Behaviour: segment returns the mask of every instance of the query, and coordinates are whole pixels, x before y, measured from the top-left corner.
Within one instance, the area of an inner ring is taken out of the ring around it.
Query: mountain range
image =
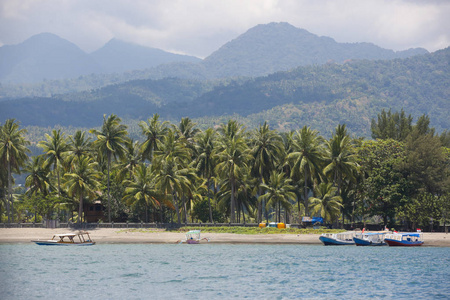
[[[349,59],[388,59],[401,58],[428,53],[425,49],[419,48],[396,52],[368,43],[339,43],[328,37],[320,37],[305,30],[297,28],[287,23],[271,23],[256,26],[221,47],[203,60],[196,57],[171,53],[158,49],[136,45],[113,39],[96,51],[90,54],[84,52],[74,44],[53,34],[47,33],[38,34],[20,44],[0,47],[0,80],[2,84],[32,83],[47,80],[75,78],[82,75],[95,74],[120,73],[128,71],[150,69],[141,77],[152,78],[176,77],[204,79],[244,76],[255,77],[288,70],[299,66],[323,64],[331,61],[341,63]],[[125,80],[137,79],[132,77]]]
[[[131,132],[138,132],[137,121],[146,119],[156,113],[160,114],[162,119],[177,122],[183,117],[195,118],[199,126],[214,126],[231,118],[236,119],[249,127],[255,127],[266,120],[272,128],[282,131],[294,130],[306,125],[318,130],[323,134],[329,133],[339,124],[346,123],[351,132],[359,136],[370,136],[370,121],[383,109],[404,110],[416,117],[423,114],[429,115],[432,124],[439,132],[450,128],[448,113],[450,109],[450,48],[430,53],[423,49],[413,49],[397,52],[366,43],[343,44],[326,37],[320,37],[285,23],[270,23],[252,28],[242,35],[226,44],[203,60],[164,63],[144,70],[137,70],[114,77],[106,75],[91,75],[78,78],[41,83],[36,86],[47,93],[53,89],[60,91],[77,86],[76,92],[54,93],[47,97],[31,92],[32,97],[3,97],[0,102],[0,121],[10,118],[17,118],[23,125],[44,128],[58,126],[92,128],[101,124],[104,114],[117,114],[131,125]],[[104,47],[88,56],[100,68],[123,68],[127,65],[139,66],[138,60],[144,60],[147,49],[112,40]],[[136,60],[124,60],[122,65],[114,65],[113,61],[120,60],[120,52],[141,51],[142,55],[135,55]],[[17,90],[23,92],[26,87],[19,85]],[[164,53],[154,50],[155,55]]]
[[[55,80],[71,78],[89,74],[120,73],[137,69],[151,68],[164,63],[181,62],[190,62],[195,63],[202,60],[195,57],[170,53],[159,49],[140,46],[114,39],[111,40],[101,48],[90,54],[86,53],[74,44],[51,33],[41,33],[30,38],[18,45],[8,45],[0,47],[0,82],[10,84],[39,82],[45,80]]]

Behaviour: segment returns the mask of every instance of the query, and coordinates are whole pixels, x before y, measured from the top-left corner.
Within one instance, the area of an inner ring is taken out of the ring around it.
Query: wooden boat
[[[199,230],[191,230],[186,233],[186,237],[185,240],[182,240],[178,242],[179,244],[183,243],[192,244],[198,244],[202,241],[210,242],[209,241],[209,239],[205,238],[202,239],[201,236],[201,231]]]
[[[91,238],[88,232],[84,231],[80,231],[79,233],[72,233],[56,234],[49,240],[35,240],[31,241],[38,245],[65,246],[88,246],[96,244]]]
[[[353,238],[355,236],[355,232],[351,231],[350,232],[336,233],[323,233],[319,238],[319,239],[325,246],[330,245],[355,245],[355,241],[354,243]]]
[[[384,241],[385,235],[389,232],[364,232],[360,233],[357,233],[355,237],[353,237],[353,241],[355,242],[356,246],[385,246],[388,244]]]
[[[405,246],[409,247],[414,246],[420,246],[424,244],[423,235],[423,234],[419,232],[417,233],[401,233],[387,234],[385,237],[385,242],[390,246]]]

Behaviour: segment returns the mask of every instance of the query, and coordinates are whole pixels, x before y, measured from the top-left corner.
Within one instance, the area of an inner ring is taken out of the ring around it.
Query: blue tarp
[[[321,224],[323,224],[323,218],[321,217],[313,217],[311,218],[307,217],[303,217],[302,220],[302,222],[309,222],[307,223],[311,222],[313,224],[317,223],[317,222]]]

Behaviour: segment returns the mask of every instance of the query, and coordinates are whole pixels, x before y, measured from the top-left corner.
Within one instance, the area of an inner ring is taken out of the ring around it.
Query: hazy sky
[[[334,38],[338,42],[370,42],[382,47],[395,50],[403,50],[415,47],[423,47],[432,52],[450,46],[450,0],[264,0],[93,0],[0,0],[0,45],[18,44],[33,35],[44,32],[51,32],[74,43],[87,52],[91,52],[99,48],[113,38],[174,52],[206,57],[221,46],[256,25],[274,22],[286,22],[315,34]]]

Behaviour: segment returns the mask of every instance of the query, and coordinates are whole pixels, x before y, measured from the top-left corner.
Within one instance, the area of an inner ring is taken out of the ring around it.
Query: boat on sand
[[[353,238],[355,236],[355,232],[353,231],[347,231],[349,232],[337,233],[323,233],[319,238],[319,239],[325,246],[330,245],[355,245],[355,241],[354,243]]]
[[[96,244],[91,238],[87,231],[81,231],[77,233],[69,233],[57,234],[53,235],[52,239],[48,240],[31,240],[38,245],[59,246],[88,246]]]
[[[364,232],[360,233],[357,233],[355,237],[353,237],[354,243],[355,241],[356,246],[385,246],[388,244],[384,241],[385,235],[389,232]]]
[[[390,234],[386,235],[385,240],[386,243],[390,246],[408,246],[406,247],[415,246],[420,246],[424,244],[423,235],[422,233],[418,232],[416,233],[398,233]]]
[[[186,233],[186,235],[185,240],[178,241],[177,243],[182,244],[180,243],[194,244],[198,244],[202,242],[203,241],[209,242],[209,239],[207,238],[201,238],[201,231],[199,230],[191,230]]]

